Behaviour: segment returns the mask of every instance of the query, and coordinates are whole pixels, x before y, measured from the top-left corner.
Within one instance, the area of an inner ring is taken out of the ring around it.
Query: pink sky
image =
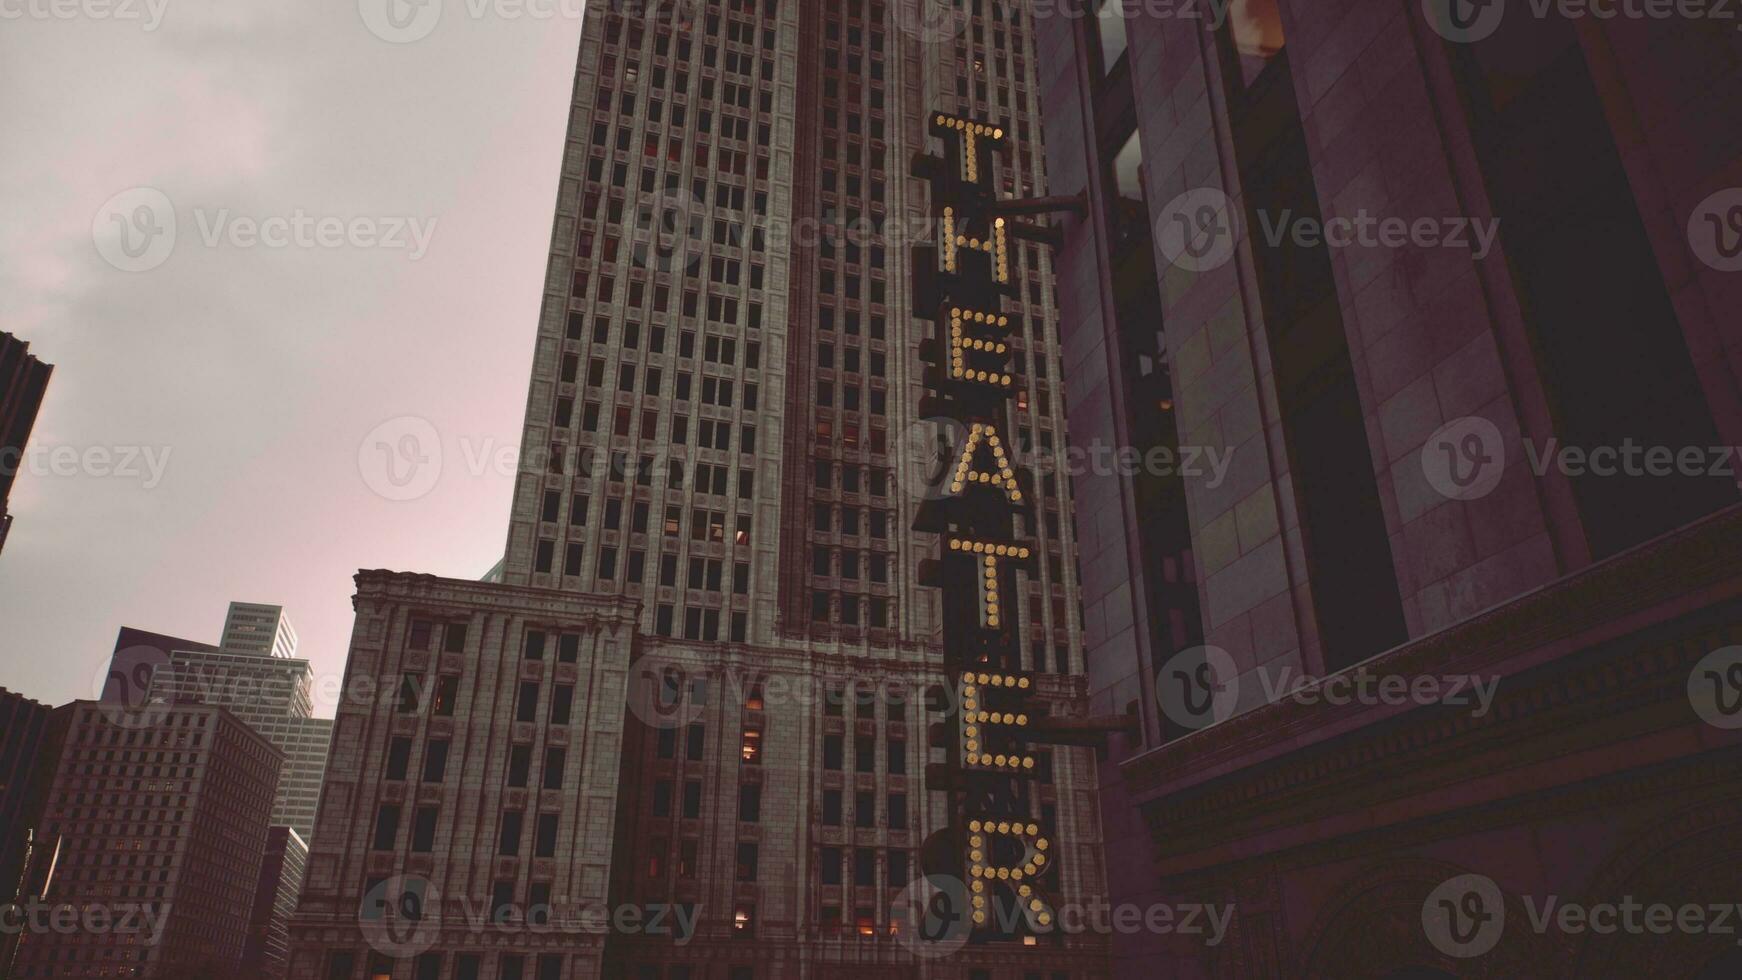
[[[351,627],[351,577],[358,568],[386,568],[477,578],[501,555],[512,473],[475,462],[518,442],[580,21],[471,15],[453,2],[432,34],[412,44],[389,44],[366,30],[356,4],[239,4],[208,0],[167,1],[160,26],[98,18],[8,20],[0,30],[0,328],[19,335],[56,368],[32,446],[78,451],[71,468],[41,458],[21,474],[11,500],[17,523],[0,561],[0,685],[53,704],[89,696],[122,624],[212,642],[231,598],[285,605],[319,674],[341,672]],[[178,223],[174,252],[149,272],[121,272],[100,254],[92,229],[115,194],[143,186],[163,193]],[[428,420],[442,443],[442,477],[415,501],[385,500],[358,449],[381,422],[406,416]],[[311,219],[405,219],[431,231],[428,252],[355,244],[266,247],[229,234],[241,223],[302,214]],[[138,475],[100,472],[105,449],[113,466],[136,452]],[[146,451],[163,472],[152,485]]]

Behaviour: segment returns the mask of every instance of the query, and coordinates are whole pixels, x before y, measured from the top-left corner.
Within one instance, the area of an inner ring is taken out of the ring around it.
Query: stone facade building
[[[1059,282],[1072,445],[1102,440],[1167,464],[1077,480],[1089,686],[1097,711],[1131,711],[1142,735],[1116,744],[1101,773],[1112,899],[1146,906],[1204,902],[1236,910],[1224,940],[1145,931],[1113,938],[1117,977],[1724,976],[1739,968],[1733,939],[1698,931],[1586,930],[1531,923],[1549,895],[1588,910],[1634,901],[1675,911],[1736,893],[1739,832],[1737,705],[1742,705],[1737,480],[1715,461],[1742,438],[1738,331],[1742,117],[1722,110],[1742,73],[1738,36],[1725,20],[1586,18],[1514,4],[1235,2],[1226,19],[1180,19],[1106,0],[1038,25],[1051,194],[1086,196],[1087,215],[1060,222]]]
[[[621,770],[626,680],[637,637],[635,603],[554,591],[382,572],[358,574],[357,620],[301,898],[292,926],[290,976],[299,980],[366,977],[556,980],[597,975],[606,937],[592,918],[608,901]]]

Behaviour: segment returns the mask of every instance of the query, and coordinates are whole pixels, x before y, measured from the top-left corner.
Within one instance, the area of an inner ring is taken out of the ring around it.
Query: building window
[[[426,783],[440,783],[444,780],[450,744],[447,739],[429,741],[427,747],[422,781]]]
[[[395,848],[401,809],[397,804],[384,804],[379,807],[376,821],[372,849],[378,851],[390,851]]]
[[[523,820],[524,815],[522,811],[503,811],[500,829],[498,854],[502,856],[517,856],[519,852]]]
[[[758,868],[758,845],[753,842],[739,842],[737,846],[736,863],[736,879],[741,882],[753,882],[757,880]]]

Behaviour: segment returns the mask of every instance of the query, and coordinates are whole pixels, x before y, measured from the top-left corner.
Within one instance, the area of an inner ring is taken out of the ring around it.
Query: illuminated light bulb
[[[1033,757],[1025,757],[1023,760],[1023,767],[1026,769],[1033,769],[1035,764]]]

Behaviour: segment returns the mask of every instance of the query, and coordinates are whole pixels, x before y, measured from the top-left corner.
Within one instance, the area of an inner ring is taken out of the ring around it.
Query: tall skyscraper
[[[225,709],[199,705],[161,705],[145,719],[96,702],[80,701],[56,710],[68,714],[64,748],[58,758],[39,837],[56,851],[44,889],[21,898],[27,912],[12,976],[23,978],[134,976],[158,980],[232,971],[239,967],[282,754]]]
[[[926,412],[919,348],[931,328],[911,316],[908,248],[937,239],[925,184],[908,176],[914,154],[937,151],[927,126],[937,110],[1000,122],[1014,137],[999,170],[1007,196],[1031,195],[1044,186],[1031,25],[1024,4],[969,3],[940,23],[922,16],[933,4],[761,2],[595,6],[583,33],[524,431],[524,454],[501,577],[505,583],[640,599],[647,656],[688,676],[738,678],[727,704],[699,704],[697,748],[665,756],[671,734],[631,724],[624,749],[644,778],[626,786],[617,875],[622,896],[696,895],[730,922],[678,952],[639,936],[619,942],[621,968],[695,967],[714,955],[764,973],[805,962],[868,970],[902,948],[890,913],[928,835],[945,827],[944,803],[924,790],[929,748],[922,694],[946,681],[939,599],[918,584],[921,562],[939,555],[938,535],[911,532],[939,437]],[[1034,491],[1038,555],[1014,609],[1025,667],[1043,675],[1057,714],[1080,712],[1082,659],[1068,480],[1061,478],[1063,411],[1050,262],[1041,246],[1013,244],[1017,429],[1009,442]],[[1102,869],[1088,749],[1050,750],[1047,800],[1069,849],[1059,863],[1063,896],[1077,902],[1100,893]],[[758,674],[817,690],[861,680],[906,692],[903,709],[874,698],[855,713],[831,714],[821,698],[752,710],[744,705]],[[1034,969],[1081,970],[1097,961],[1060,944],[1034,953]],[[782,802],[756,829],[731,819],[743,792]],[[659,794],[691,793],[695,823]],[[750,731],[773,751],[741,744]]]
[[[795,640],[847,654],[936,644],[937,600],[913,585],[920,558],[935,554],[936,538],[908,531],[925,488],[903,471],[917,441],[929,452],[916,347],[927,329],[909,316],[906,249],[933,234],[923,183],[908,178],[908,159],[931,148],[924,124],[934,110],[1008,122],[1016,149],[1002,173],[1008,194],[1044,187],[1031,34],[1022,5],[980,2],[949,31],[920,25],[909,6],[876,2],[694,4],[673,2],[598,11],[584,31],[525,425],[524,453],[501,580],[511,583],[643,598],[646,631],[657,636],[765,644]],[[1034,468],[1045,553],[1019,611],[1033,664],[1052,673],[1081,672],[1067,481],[1057,479],[1063,425],[1050,262],[1042,247],[1021,243],[1014,260],[1022,298],[1010,305],[1025,325],[1014,364],[1024,381],[1015,449]]]
[[[1090,202],[1059,251],[1072,445],[1121,444],[1160,464],[1079,478],[1084,581],[1096,708],[1140,717],[1140,738],[1115,745],[1100,773],[1114,902],[1226,908],[1224,934],[1116,933],[1116,977],[1729,976],[1742,968],[1733,940],[1688,931],[1529,926],[1527,912],[1553,895],[1588,908],[1662,901],[1662,913],[1735,890],[1735,872],[1711,859],[1738,837],[1736,766],[1742,759],[1742,569],[1736,476],[1712,463],[1742,438],[1735,317],[1742,249],[1742,116],[1712,113],[1742,78],[1730,19],[1580,17],[1565,7],[1361,0],[1328,11],[1304,0],[1239,0],[1217,20],[1167,17],[1162,8],[1097,0],[1089,17],[1052,17],[1040,24],[1051,190]]]
[[[295,656],[298,636],[281,606],[239,602],[231,602],[228,608],[220,645],[223,649],[271,656],[278,658],[291,658]]]
[[[44,363],[29,353],[28,344],[5,332],[0,332],[0,549],[3,549],[12,521],[7,502],[53,370],[52,366]]]

